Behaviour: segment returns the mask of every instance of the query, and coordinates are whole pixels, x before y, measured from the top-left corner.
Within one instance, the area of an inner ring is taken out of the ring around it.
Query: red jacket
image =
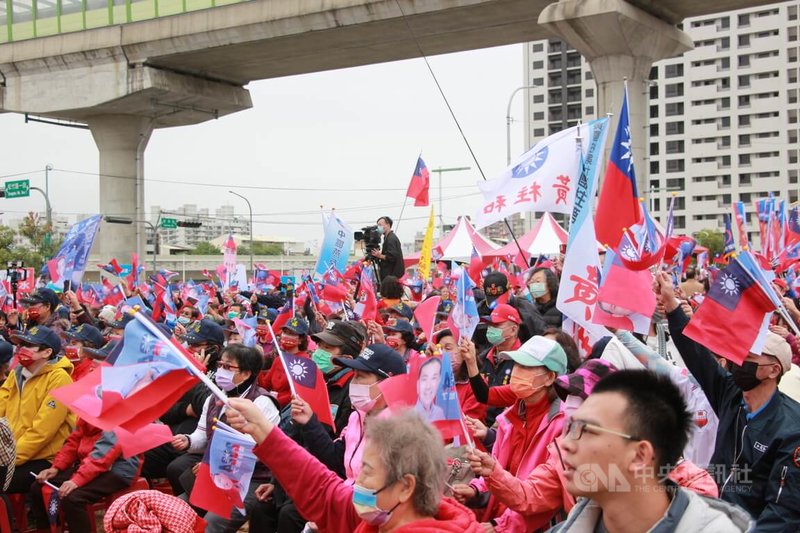
[[[378,529],[361,521],[352,504],[352,486],[345,486],[345,481],[329,470],[304,449],[276,428],[254,451],[259,460],[268,466],[289,497],[293,500],[300,514],[317,525],[319,531],[338,533],[352,532],[361,533],[376,533]],[[474,512],[448,498],[442,498],[437,516],[412,522],[393,531],[397,533],[419,532],[483,533],[483,528],[476,522]]]
[[[291,400],[291,391],[284,366],[280,357],[276,357],[268,371],[261,371],[257,379],[258,385],[264,389],[277,393],[277,398],[280,408],[285,407]],[[299,352],[295,355],[302,357],[309,358],[308,352]]]
[[[106,472],[112,472],[123,480],[132,484],[139,476],[143,462],[143,455],[136,456],[126,459],[122,456],[122,448],[113,432],[106,432],[89,424],[82,419],[78,419],[76,428],[69,436],[60,450],[54,458],[52,467],[62,471],[77,465],[77,469],[70,479],[79,487],[83,486],[95,479],[100,474]]]

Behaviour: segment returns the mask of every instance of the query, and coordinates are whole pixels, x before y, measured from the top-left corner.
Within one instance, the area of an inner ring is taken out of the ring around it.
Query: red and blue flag
[[[429,195],[430,177],[429,170],[420,156],[418,159],[414,172],[408,187],[406,197],[415,199],[414,206],[429,206]]]

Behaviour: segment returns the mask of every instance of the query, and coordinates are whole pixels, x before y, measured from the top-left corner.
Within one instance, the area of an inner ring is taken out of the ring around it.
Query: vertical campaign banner
[[[74,287],[80,284],[94,240],[99,229],[102,215],[95,215],[73,225],[67,234],[59,250],[47,264],[50,278],[56,280],[70,280]],[[52,266],[57,272],[49,271]]]
[[[353,230],[333,212],[324,221],[324,228],[325,232],[323,242],[319,254],[314,274],[317,279],[323,277],[332,266],[339,272],[344,272],[347,268],[347,263],[354,241]]]

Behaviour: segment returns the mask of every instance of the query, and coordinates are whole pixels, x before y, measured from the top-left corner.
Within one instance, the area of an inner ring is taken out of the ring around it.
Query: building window
[[[656,66],[652,66],[649,75],[649,80],[657,80],[658,78],[658,67]]]
[[[750,146],[751,143],[749,134],[738,135],[738,143],[740,147],[745,147]]]
[[[721,99],[718,106],[718,110],[725,110],[730,108],[730,99],[729,97],[725,97]]]
[[[741,88],[746,88],[750,87],[750,76],[748,75],[742,75],[738,76],[738,87]]]
[[[749,154],[740,154],[738,157],[739,165],[742,166],[749,166],[751,163],[751,155]]]
[[[738,98],[738,106],[741,107],[749,107],[750,105],[750,95],[740,95]]]
[[[534,112],[533,117],[534,120],[544,120],[544,112]]]
[[[533,135],[537,138],[544,137],[545,133],[545,132],[544,128],[535,128],[534,131]]]
[[[653,137],[657,137],[659,134],[659,125],[657,124],[651,124],[650,127],[650,136]]]
[[[725,29],[729,29],[730,27],[730,18],[727,16],[719,18],[718,20],[718,24],[717,29],[720,30]]]
[[[666,165],[666,170],[668,173],[679,172],[683,172],[685,169],[685,163],[683,159],[678,159],[674,160],[667,160]],[[668,182],[672,180],[667,180]]]
[[[653,142],[651,143],[650,144],[650,155],[653,156],[655,155],[659,155],[659,149],[660,147],[658,142]]]
[[[592,80],[593,78],[592,72],[590,71],[586,71],[585,76],[585,80]]]
[[[750,115],[742,115],[738,117],[738,123],[740,127],[745,126],[750,126]]]
[[[741,47],[746,47],[750,46],[750,34],[744,34],[738,36],[738,46]]]
[[[725,168],[730,167],[731,163],[731,157],[730,155],[726,155],[721,157],[721,162],[719,166],[722,168]]]
[[[649,95],[650,99],[657,99],[658,97],[658,85],[656,84],[651,84],[650,87],[649,91]]]
[[[739,174],[738,181],[740,186],[744,186],[752,184],[751,183],[751,174],[749,173],[742,173],[744,174]]]
[[[666,104],[665,108],[665,112],[666,116],[671,116],[682,115],[684,112],[684,106],[683,102],[676,102],[674,103],[670,103]]]
[[[588,98],[594,97],[594,88],[587,88],[585,91],[585,96]]]
[[[673,227],[676,229],[685,229],[685,216],[680,215],[678,216],[674,216],[673,221]]]
[[[667,84],[665,87],[665,97],[678,97],[684,95],[684,83],[674,83],[672,84]]]
[[[667,141],[666,146],[666,153],[669,154],[684,153],[684,140],[678,141]],[[669,161],[668,163],[668,169],[669,167]]]
[[[587,116],[594,115],[594,106],[587,106],[585,110],[585,113]]]
[[[540,94],[535,94],[533,97],[533,103],[543,103],[544,101],[544,95]]]
[[[719,120],[719,124],[718,128],[721,129],[725,129],[730,128],[731,122],[731,121],[730,117],[726,116],[725,117],[721,117]]]
[[[720,71],[726,71],[730,69],[730,58],[728,57],[724,57],[720,59],[719,65],[717,70]]]
[[[739,55],[738,58],[738,66],[741,67],[749,67],[750,65],[750,56],[746,54],[744,55]]]
[[[659,174],[660,170],[660,166],[658,161],[651,161],[650,164],[650,174],[653,175]]]
[[[537,60],[539,61],[534,61],[532,66],[534,70],[538,70],[543,68],[543,61],[541,60]]]
[[[651,105],[650,108],[650,118],[657,118],[658,116],[658,105]]]
[[[532,81],[532,85],[537,86],[544,86],[544,78],[543,78],[539,77],[541,78],[534,78]]]
[[[684,69],[682,62],[677,64],[667,65],[665,67],[665,78],[671,78],[683,76]]]
[[[738,27],[740,28],[742,27],[746,27],[750,25],[750,14],[739,14],[738,17]]]
[[[532,47],[532,51],[535,52],[542,52],[544,49],[544,45],[541,41],[537,43],[533,43]]]
[[[792,42],[797,41],[798,35],[797,27],[795,26],[790,26],[788,29],[788,41]]]
[[[675,135],[684,133],[684,121],[677,121],[673,122],[666,122],[666,135]]]

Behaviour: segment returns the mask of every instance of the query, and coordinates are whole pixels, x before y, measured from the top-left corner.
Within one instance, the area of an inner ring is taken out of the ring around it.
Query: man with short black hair
[[[583,497],[572,510],[566,521],[550,530],[568,532],[667,531],[679,533],[701,531],[749,531],[753,524],[747,513],[735,506],[715,499],[706,498],[678,486],[668,478],[669,470],[676,465],[687,442],[692,420],[679,390],[669,377],[644,370],[623,370],[609,375],[598,382],[590,395],[566,423],[562,447],[567,490],[576,497]]]
[[[372,255],[378,262],[379,275],[381,279],[391,275],[399,279],[404,275],[405,269],[401,244],[398,237],[392,230],[393,220],[387,216],[383,216],[377,220],[378,231],[383,234],[383,245],[381,251],[373,250]]]

